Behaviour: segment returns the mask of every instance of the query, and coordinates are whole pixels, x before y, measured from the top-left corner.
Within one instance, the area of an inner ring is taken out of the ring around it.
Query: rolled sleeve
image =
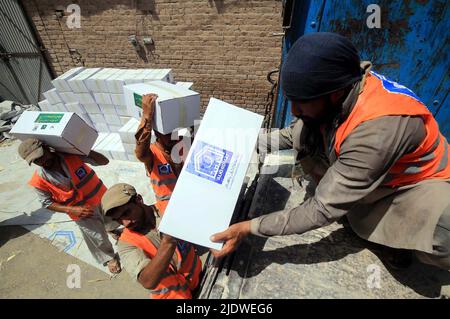
[[[151,259],[146,256],[143,250],[130,244],[126,243],[120,240],[117,245],[118,253],[123,267],[135,281],[138,281],[139,275],[142,270],[148,265]]]
[[[41,204],[43,208],[47,208],[55,202],[52,199],[51,193],[49,192],[44,191],[37,188],[34,188],[36,193],[38,197],[38,199]]]

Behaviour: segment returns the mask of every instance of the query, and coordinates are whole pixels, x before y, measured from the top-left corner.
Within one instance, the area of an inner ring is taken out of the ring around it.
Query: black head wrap
[[[325,32],[307,34],[299,38],[290,49],[282,69],[281,76],[281,82],[282,88],[287,98],[293,100],[306,100],[313,99],[346,87],[357,81],[361,80],[363,72],[360,66],[360,60],[357,49],[348,39],[338,34]]]

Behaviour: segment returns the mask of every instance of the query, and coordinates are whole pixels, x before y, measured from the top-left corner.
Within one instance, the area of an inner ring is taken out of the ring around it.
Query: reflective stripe
[[[172,178],[170,179],[160,180],[152,179],[150,180],[153,185],[155,185],[159,186],[164,185],[175,184],[177,182],[177,178]]]
[[[439,145],[441,140],[441,138],[440,133],[429,150],[419,158],[419,161],[428,161],[435,158],[435,156],[434,152]]]
[[[76,185],[76,189],[77,187],[78,189],[82,187],[88,183],[94,176],[95,174],[94,170],[90,170],[92,171],[82,180]]]
[[[169,292],[170,291],[184,291],[188,289],[188,283],[183,284],[185,285],[179,286],[181,285],[176,285],[163,288],[159,290],[157,290],[151,291],[151,294],[165,294]]]
[[[77,203],[75,204],[77,205],[83,205],[90,199],[96,195],[103,185],[103,184],[102,180],[99,180],[99,181],[95,188],[83,198],[84,199]]]
[[[405,169],[403,173],[406,174],[416,174],[421,172],[421,168],[424,164],[423,162],[425,158],[430,157],[430,155],[433,155],[429,160],[434,158],[434,153],[421,157],[420,159],[422,162],[409,163],[407,168]],[[445,138],[443,142],[444,144],[444,152],[438,167],[436,171],[433,173],[436,173],[442,170],[447,166],[448,154],[448,145],[446,140]],[[441,140],[439,136],[437,139],[438,143]],[[435,149],[434,145],[433,148]]]
[[[448,161],[448,150],[449,146],[446,139],[444,139],[444,152],[442,156],[441,160],[438,167],[436,171],[436,173],[441,171],[447,167]]]
[[[422,164],[420,164],[420,166],[415,165],[411,164],[407,164],[410,165],[402,172],[405,174],[416,174],[421,172],[421,168]]]
[[[167,195],[161,196],[155,195],[156,199],[160,201],[162,201],[169,200],[171,197],[171,195]]]
[[[72,197],[63,202],[62,205],[67,205],[73,201],[77,197],[78,193],[76,189],[75,188],[72,196]]]

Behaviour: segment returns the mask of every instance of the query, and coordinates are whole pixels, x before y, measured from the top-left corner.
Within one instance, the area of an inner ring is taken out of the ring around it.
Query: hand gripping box
[[[36,138],[59,151],[67,153],[83,155],[88,155],[98,136],[96,130],[89,125],[76,114],[71,112],[46,112],[26,111],[20,117],[12,129],[10,133],[22,141],[28,138]]]
[[[213,98],[209,103],[193,143],[188,153],[187,158],[179,177],[167,208],[159,226],[159,230],[174,237],[203,246],[217,249],[221,249],[222,243],[214,243],[209,240],[210,236],[228,228],[256,142],[259,131],[263,120],[263,116]]]
[[[142,114],[142,97],[146,94],[153,93],[159,95],[156,103],[153,126],[153,129],[163,134],[170,134],[174,129],[188,127],[194,125],[194,121],[200,117],[200,94],[191,90],[162,81],[155,81],[143,84],[133,84],[124,86],[124,93],[129,115],[139,119]]]

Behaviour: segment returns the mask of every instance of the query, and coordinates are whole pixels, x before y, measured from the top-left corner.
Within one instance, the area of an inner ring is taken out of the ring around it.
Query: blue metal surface
[[[298,37],[305,33],[321,31],[336,32],[350,38],[358,49],[363,60],[370,60],[374,65],[374,70],[403,85],[414,91],[433,113],[440,124],[441,131],[450,139],[450,106],[448,96],[450,85],[449,79],[450,61],[449,28],[450,30],[450,2],[444,0],[418,1],[376,1],[381,9],[381,29],[371,29],[367,27],[366,20],[371,13],[367,13],[367,7],[373,0],[344,1],[330,0],[313,0],[303,1],[297,0],[291,29],[287,31],[283,46],[283,62],[289,49]],[[289,103],[284,102],[281,89],[277,101],[274,127],[283,127],[289,124],[292,119]]]

